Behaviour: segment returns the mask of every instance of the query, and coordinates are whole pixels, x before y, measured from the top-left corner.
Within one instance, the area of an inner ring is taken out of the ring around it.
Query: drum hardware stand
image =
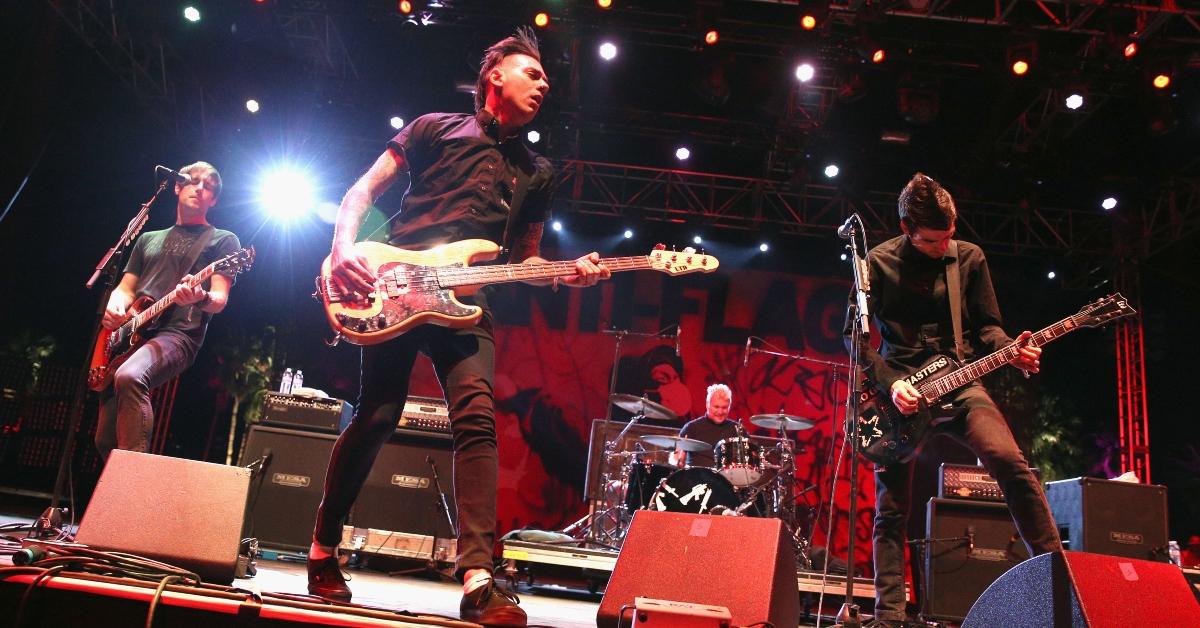
[[[625,329],[606,329],[601,332],[615,337],[613,366],[608,395],[606,399],[606,411],[600,437],[605,444],[601,462],[603,470],[601,474],[603,490],[597,491],[600,495],[592,497],[588,515],[582,520],[589,524],[586,540],[595,540],[601,536],[600,523],[604,517],[609,516],[616,506],[611,505],[606,494],[611,475],[608,470],[609,462],[615,447],[635,420],[633,417],[614,441],[608,441],[608,427],[612,417],[613,404],[610,399],[615,395],[623,340],[629,336],[645,338],[680,338],[678,325],[674,334],[666,334],[669,326],[655,333],[636,332]],[[601,502],[604,507],[597,512],[597,502]],[[605,533],[606,539],[612,541],[612,537]],[[622,526],[618,516],[618,527]],[[620,537],[624,538],[622,529]]]
[[[859,440],[857,436],[857,420],[862,391],[861,363],[860,346],[868,341],[870,336],[868,298],[870,289],[865,232],[860,216],[853,214],[838,234],[848,239],[854,279],[855,301],[851,306],[854,317],[851,329],[849,383],[844,428],[846,438],[850,439],[849,506],[846,589],[844,602],[838,613],[836,626],[844,628],[859,628],[862,624],[858,605],[854,603],[853,592],[855,568],[854,557],[856,535],[859,456]],[[826,568],[831,562],[827,554]],[[860,251],[859,235],[863,246]]]

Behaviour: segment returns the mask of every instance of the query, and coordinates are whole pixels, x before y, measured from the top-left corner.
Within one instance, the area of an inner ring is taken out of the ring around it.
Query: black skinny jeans
[[[378,454],[398,424],[408,392],[411,373],[418,350],[428,354],[448,399],[454,447],[453,481],[458,517],[458,533],[456,573],[459,578],[469,569],[492,569],[495,531],[498,463],[493,390],[495,351],[490,318],[486,313],[479,325],[460,330],[424,325],[388,342],[362,348],[360,394],[354,419],[337,441],[332,452],[314,532],[315,539],[322,545],[337,546],[342,539],[342,527]]]
[[[960,391],[952,401],[960,410],[953,420],[936,426],[935,430],[947,433],[971,449],[1004,491],[1013,520],[1032,556],[1062,549],[1061,542],[1040,482],[1032,473],[1003,416],[983,387],[976,383]],[[876,618],[892,620],[905,620],[904,588],[906,527],[911,505],[910,498],[913,464],[909,463],[890,465],[876,472],[876,510],[873,533],[873,550],[876,596]]]

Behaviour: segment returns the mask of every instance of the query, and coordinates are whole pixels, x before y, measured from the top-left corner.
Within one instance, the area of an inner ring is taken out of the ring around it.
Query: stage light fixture
[[[800,63],[795,70],[795,75],[798,80],[802,82],[808,82],[815,76],[815,67],[808,63]]]
[[[1137,42],[1130,42],[1123,48],[1123,54],[1126,59],[1131,58],[1135,56],[1139,51],[1139,47]]]
[[[1023,60],[1015,60],[1011,66],[1011,70],[1015,76],[1024,76],[1028,71],[1030,66],[1028,62]]]
[[[555,219],[552,224],[552,229],[556,232],[560,232],[563,230],[563,226],[561,222]]]
[[[613,42],[603,42],[599,47],[598,51],[601,58],[607,61],[612,61],[618,55],[618,48]]]
[[[1037,42],[1032,40],[1023,40],[1009,44],[1006,50],[1006,59],[1011,72],[1017,76],[1024,76],[1031,70],[1037,60],[1039,52]]]
[[[840,171],[839,167],[835,164],[828,164],[824,169],[824,173],[826,177],[831,179],[837,177]]]
[[[1152,85],[1157,89],[1165,89],[1171,84],[1171,76],[1166,73],[1157,73],[1152,80]]]
[[[840,260],[844,261],[848,260],[848,255],[845,253],[841,253],[840,256]]]
[[[886,52],[883,48],[879,48],[874,50],[871,56],[872,62],[877,64],[881,63],[885,60],[886,56]]]
[[[697,235],[693,237],[693,243],[698,244],[696,245],[702,244],[702,239],[700,235]]]
[[[404,127],[405,121],[401,117],[397,116],[392,116],[389,121],[391,127],[398,130]]]
[[[1076,110],[1082,107],[1084,103],[1084,97],[1079,93],[1072,93],[1066,97],[1064,102],[1066,107],[1072,110]]]
[[[260,109],[260,103],[254,99],[250,99],[245,102],[245,106],[247,110],[251,113],[257,113]]]
[[[800,20],[801,27],[805,30],[813,30],[817,25],[817,20],[815,16],[810,14],[804,14]]]
[[[623,233],[624,238],[626,239],[630,239],[633,237],[634,233],[631,229],[626,229]]]
[[[707,45],[715,45],[719,40],[719,34],[717,30],[713,29],[707,31],[705,35],[704,40]]]
[[[290,167],[282,167],[265,173],[259,185],[259,202],[265,212],[274,219],[287,222],[306,216],[316,208],[317,196],[312,177],[306,173]]]
[[[535,16],[533,21],[535,25],[540,28],[544,28],[548,26],[550,22],[550,17],[548,13],[544,12],[538,12]]]
[[[397,8],[400,13],[404,15],[410,15],[413,13],[414,9],[413,3],[409,0],[398,0]]]
[[[759,245],[759,251],[764,253],[768,251],[769,250],[769,246],[768,244],[764,242]]]
[[[680,161],[686,161],[690,156],[690,150],[686,147],[679,147],[675,152],[675,157]]]
[[[1051,280],[1055,279],[1057,276],[1055,271],[1052,270],[1047,273],[1047,278]]]
[[[1101,208],[1107,211],[1110,211],[1116,208],[1118,204],[1117,198],[1113,197],[1106,197],[1101,203]]]
[[[609,9],[612,5],[612,0],[596,0],[597,6],[602,9]]]
[[[527,134],[527,140],[531,143],[535,144],[539,142],[541,138],[541,136],[539,132],[535,130],[530,130]]]
[[[200,11],[193,6],[186,6],[183,11],[183,17],[190,22],[194,23],[200,21],[201,17]]]

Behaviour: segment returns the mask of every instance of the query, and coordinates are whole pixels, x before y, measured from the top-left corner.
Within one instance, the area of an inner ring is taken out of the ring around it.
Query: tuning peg
[[[686,254],[693,254],[697,251],[694,247],[688,246],[683,249],[682,252]]]
[[[657,243],[653,248],[653,250],[658,251],[663,251],[666,249],[666,245],[661,243]]]

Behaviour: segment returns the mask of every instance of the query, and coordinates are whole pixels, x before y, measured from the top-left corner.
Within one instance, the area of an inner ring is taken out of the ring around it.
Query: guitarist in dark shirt
[[[539,247],[554,174],[548,161],[529,150],[519,138],[520,129],[534,119],[549,88],[535,37],[528,29],[494,44],[485,53],[476,88],[474,114],[431,113],[417,118],[391,140],[370,169],[348,190],[339,209],[330,259],[330,280],[336,290],[364,294],[373,292],[376,277],[368,259],[354,250],[356,236],[370,205],[404,173],[410,177],[398,218],[392,227],[390,244],[422,249],[464,239],[481,238],[509,246],[511,263],[539,263]],[[458,515],[457,576],[465,585],[460,607],[462,619],[490,626],[526,626],[527,618],[514,596],[495,584],[492,577],[498,467],[493,386],[496,350],[484,291],[462,301],[485,309],[476,325],[460,329],[422,325],[395,339],[362,349],[360,393],[354,419],[338,440],[332,453],[307,564],[310,594],[341,601],[350,601],[352,593],[339,570],[336,549],[342,538],[342,527],[381,447],[394,432],[407,395],[411,373],[418,351],[429,356],[447,397],[454,445],[453,485]],[[594,252],[576,260],[576,275],[561,282],[572,287],[589,286],[610,275]],[[536,282],[558,287],[558,279]]]
[[[957,257],[960,280],[962,358],[966,360],[994,351],[1014,342],[1001,328],[1001,320],[985,256],[978,246],[954,239],[957,211],[951,195],[934,180],[918,172],[899,195],[899,213],[902,235],[877,245],[868,254],[871,293],[868,305],[873,318],[872,330],[881,340],[878,353],[864,339],[859,348],[867,378],[881,395],[887,395],[903,414],[912,415],[924,404],[917,391],[905,378],[937,353],[955,357],[955,342],[947,282],[947,268]],[[933,428],[948,433],[970,448],[1003,489],[1011,514],[1032,556],[1061,549],[1061,543],[1039,480],[1033,475],[1002,414],[981,384],[976,382],[947,397],[953,418]],[[913,466],[911,461],[876,468],[876,511],[873,534],[876,599],[874,626],[903,626],[906,619],[904,584],[906,531]],[[1013,365],[1033,374],[1038,371],[1041,348],[1023,346]],[[853,313],[846,320],[846,339],[849,346]],[[1032,333],[1025,331],[1014,341],[1024,343]]]
[[[241,248],[237,236],[229,231],[214,228],[207,222],[207,212],[218,202],[222,184],[220,174],[210,163],[197,162],[179,169],[181,173],[191,177],[190,183],[174,185],[178,198],[176,224],[169,229],[144,233],[133,246],[121,280],[111,294],[102,323],[107,330],[116,329],[128,319],[130,307],[140,295],[158,299],[175,290],[175,306],[165,312],[146,334],[148,340],[132,352],[114,373],[112,386],[103,393],[95,442],[104,458],[115,448],[146,453],[153,428],[153,411],[149,399],[150,391],[180,374],[192,364],[201,345],[211,316],[225,309],[233,281],[233,275],[213,274],[208,288],[183,283],[194,272]]]

